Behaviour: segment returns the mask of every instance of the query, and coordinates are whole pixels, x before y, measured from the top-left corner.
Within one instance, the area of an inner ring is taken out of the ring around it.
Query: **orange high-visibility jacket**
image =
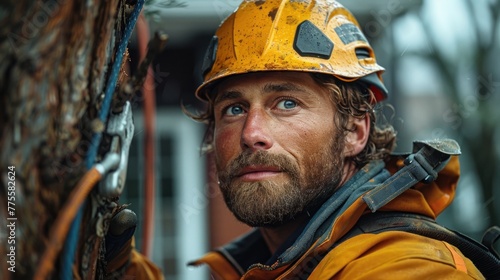
[[[485,279],[475,266],[455,247],[445,242],[402,231],[387,231],[377,234],[360,234],[341,243],[331,250],[332,245],[353,228],[360,216],[371,212],[362,198],[365,193],[394,174],[403,164],[401,160],[394,159],[385,166],[382,161],[375,161],[368,164],[359,171],[326,202],[287,246],[271,257],[258,228],[229,244],[209,253],[200,259],[192,262],[192,265],[208,264],[214,278],[230,280],[236,279],[377,279]],[[435,219],[453,200],[459,175],[458,157],[453,156],[434,182],[426,184],[419,183],[403,193],[377,211],[395,211],[421,214]]]

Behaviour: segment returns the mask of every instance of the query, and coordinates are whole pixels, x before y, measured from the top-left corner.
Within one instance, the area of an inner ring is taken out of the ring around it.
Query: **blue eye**
[[[280,101],[277,106],[280,109],[289,110],[287,109],[292,109],[296,107],[297,107],[297,102],[294,101],[289,99],[285,99],[285,100]]]
[[[230,106],[225,110],[225,114],[228,115],[238,115],[243,113],[244,112],[242,107],[238,105],[233,105],[235,106]]]

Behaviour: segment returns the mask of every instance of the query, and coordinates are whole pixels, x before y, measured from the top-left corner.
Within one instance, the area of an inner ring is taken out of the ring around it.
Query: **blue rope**
[[[111,73],[107,83],[102,108],[99,114],[99,118],[104,124],[106,122],[111,105],[112,97],[116,87],[117,81],[119,75],[124,54],[136,22],[144,4],[145,0],[139,0],[136,4],[127,24],[124,31],[124,35],[118,47],[116,58],[112,66]],[[80,227],[81,222],[83,215],[83,205],[79,210],[70,228],[61,257],[61,264],[60,279],[65,280],[72,280],[72,267],[74,260]],[[94,133],[91,142],[86,158],[86,167],[89,169],[93,167],[103,133]]]

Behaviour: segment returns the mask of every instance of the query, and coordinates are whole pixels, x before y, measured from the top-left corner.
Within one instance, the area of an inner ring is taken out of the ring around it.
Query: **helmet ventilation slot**
[[[368,49],[364,48],[356,48],[355,51],[356,55],[358,59],[363,59],[370,58],[370,51]]]

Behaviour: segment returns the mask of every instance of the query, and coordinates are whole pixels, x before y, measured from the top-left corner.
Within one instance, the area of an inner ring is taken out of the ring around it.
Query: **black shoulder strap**
[[[389,231],[403,231],[420,235],[438,240],[444,241],[457,247],[466,257],[470,259],[481,272],[486,279],[500,279],[500,259],[493,250],[491,251],[480,243],[458,232],[446,228],[438,224],[432,219],[418,214],[394,212],[376,212],[362,216],[354,228],[336,243],[339,244],[348,239],[363,233],[377,233]],[[498,226],[494,231],[499,232]]]

